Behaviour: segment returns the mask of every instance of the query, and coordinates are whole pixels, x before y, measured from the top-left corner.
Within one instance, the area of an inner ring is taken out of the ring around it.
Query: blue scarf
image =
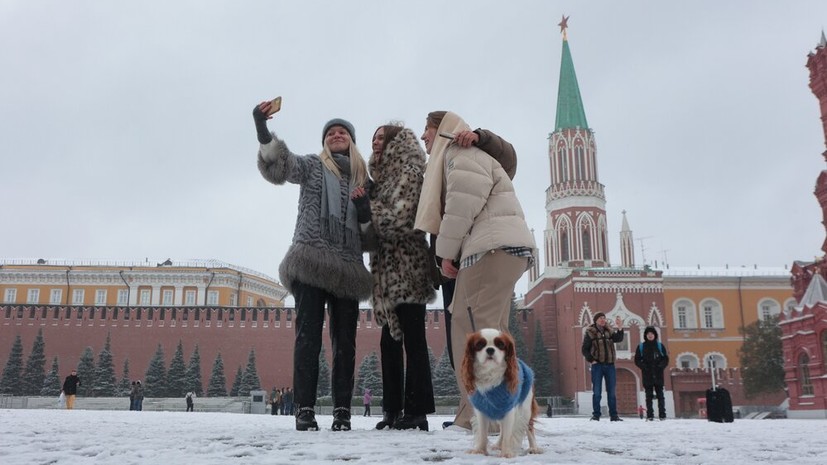
[[[487,417],[496,420],[500,420],[511,410],[526,399],[530,392],[533,385],[534,374],[531,368],[526,365],[522,360],[518,359],[518,385],[515,393],[510,393],[504,381],[499,385],[483,393],[476,391],[468,398],[473,406]]]

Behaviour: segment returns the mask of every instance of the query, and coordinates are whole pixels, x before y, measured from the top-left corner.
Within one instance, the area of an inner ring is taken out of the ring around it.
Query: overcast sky
[[[429,110],[455,110],[473,127],[489,128],[513,143],[520,159],[515,183],[528,220],[540,244],[545,226],[545,190],[549,186],[548,135],[553,130],[562,44],[557,22],[569,15],[569,40],[587,117],[597,139],[599,178],[606,187],[611,263],[620,264],[619,232],[624,209],[636,238],[636,264],[642,265],[641,243],[648,263],[667,259],[672,266],[783,265],[818,255],[825,235],[819,206],[812,193],[825,148],[818,103],[808,86],[807,54],[816,47],[827,21],[827,2],[694,1],[433,1],[154,1],[132,2],[3,0],[0,7],[0,258],[40,258],[154,260],[217,259],[275,276],[292,237],[299,187],[270,185],[255,168],[257,146],[251,112],[256,103],[282,94],[284,107],[269,124],[296,154],[319,153],[323,123],[336,116],[354,123],[358,145],[367,158],[374,128],[390,120],[401,120],[420,134]]]

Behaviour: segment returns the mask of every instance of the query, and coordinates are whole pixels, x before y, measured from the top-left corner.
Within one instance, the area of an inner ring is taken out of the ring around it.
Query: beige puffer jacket
[[[441,221],[436,246],[436,254],[441,257],[459,260],[480,253],[504,247],[528,247],[536,250],[534,239],[528,227],[520,204],[509,176],[498,162],[478,148],[462,148],[451,144],[444,153],[444,214]]]

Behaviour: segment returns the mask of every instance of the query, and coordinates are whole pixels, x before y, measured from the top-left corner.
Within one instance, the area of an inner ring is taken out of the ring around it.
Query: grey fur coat
[[[402,333],[396,313],[396,306],[403,303],[425,304],[436,298],[430,275],[431,262],[425,233],[414,229],[416,211],[422,186],[425,163],[425,154],[411,129],[403,129],[387,146],[380,158],[372,157],[369,162],[370,172],[374,182],[369,194],[373,225],[378,243],[376,250],[370,253],[370,266],[373,279],[372,303],[377,324],[382,325],[387,323],[394,339],[402,340]]]
[[[322,289],[338,297],[359,300],[366,300],[371,294],[371,276],[364,265],[361,252],[356,253],[322,238],[320,219],[323,173],[324,168],[320,157],[314,154],[299,156],[290,152],[285,143],[273,134],[273,140],[267,144],[261,145],[258,155],[258,168],[265,179],[278,185],[288,182],[300,185],[298,213],[292,242],[279,268],[279,278],[289,291],[295,281]],[[349,176],[343,175],[340,184],[342,200],[342,218],[350,200]]]

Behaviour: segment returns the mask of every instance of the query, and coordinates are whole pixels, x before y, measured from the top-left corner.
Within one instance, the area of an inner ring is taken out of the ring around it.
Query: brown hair
[[[426,120],[426,124],[433,127],[438,128],[440,125],[447,112],[448,111],[433,111],[428,114]]]
[[[403,128],[401,125],[391,124],[387,124],[377,128],[377,132],[379,129],[383,129],[384,133],[384,137],[380,153],[384,153],[385,150],[391,141],[401,132]]]

